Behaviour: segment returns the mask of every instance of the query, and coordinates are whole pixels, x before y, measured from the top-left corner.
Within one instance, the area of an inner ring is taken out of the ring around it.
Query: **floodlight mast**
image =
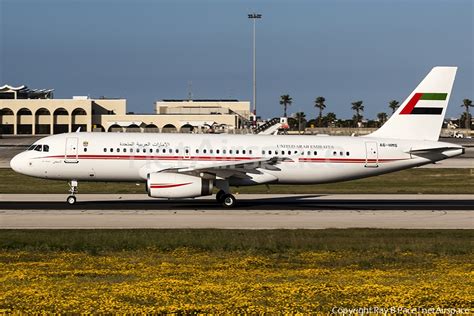
[[[253,20],[253,108],[254,120],[253,124],[256,126],[257,109],[256,90],[256,20],[262,18],[262,15],[257,13],[251,13],[253,14],[248,14],[248,18]]]

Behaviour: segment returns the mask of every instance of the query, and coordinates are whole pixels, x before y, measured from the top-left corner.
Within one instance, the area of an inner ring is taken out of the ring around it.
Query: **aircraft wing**
[[[280,170],[276,165],[280,162],[288,158],[273,157],[271,158],[260,158],[242,161],[230,161],[222,162],[218,161],[204,164],[202,163],[187,167],[182,168],[162,170],[162,171],[171,172],[184,173],[203,177],[203,174],[207,174],[214,175],[221,178],[238,177],[246,177],[246,174],[261,174],[262,172],[256,169],[276,170]]]

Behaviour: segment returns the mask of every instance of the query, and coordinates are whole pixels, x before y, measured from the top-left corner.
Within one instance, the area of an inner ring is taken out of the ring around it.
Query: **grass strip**
[[[388,252],[395,251],[428,252],[434,254],[465,254],[473,252],[474,230],[409,230],[387,229],[361,229],[291,230],[233,230],[211,229],[138,229],[134,230],[0,230],[0,249],[9,250],[43,251],[83,251],[96,253],[106,251],[132,251],[152,248],[162,251],[171,251],[182,248],[221,252],[226,251],[250,251],[258,253],[275,253],[292,250],[319,251],[383,251]]]

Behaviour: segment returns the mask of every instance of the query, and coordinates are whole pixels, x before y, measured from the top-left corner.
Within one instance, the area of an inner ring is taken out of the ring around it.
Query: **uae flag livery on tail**
[[[445,101],[447,97],[447,93],[415,93],[400,113],[402,115],[411,114],[434,115],[441,115],[444,107],[423,106],[422,102],[418,101]],[[415,105],[420,104],[417,106]]]
[[[457,67],[447,66],[439,66],[433,68],[420,83],[408,96],[402,103],[400,107],[381,128],[369,135],[369,137],[423,140],[437,141],[438,140],[451,93],[456,74]]]

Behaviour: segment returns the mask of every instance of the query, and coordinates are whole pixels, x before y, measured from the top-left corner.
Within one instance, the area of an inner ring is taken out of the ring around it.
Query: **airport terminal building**
[[[0,88],[0,134],[9,135],[48,135],[76,131],[79,127],[81,131],[104,132],[202,132],[210,130],[215,131],[230,131],[243,128],[249,124],[250,114],[250,101],[226,100],[177,100],[173,99],[156,101],[154,114],[137,114],[126,111],[126,99],[100,98],[91,98],[84,96],[76,96],[71,99],[54,99],[54,89],[30,89],[24,85],[16,87],[3,84]]]

